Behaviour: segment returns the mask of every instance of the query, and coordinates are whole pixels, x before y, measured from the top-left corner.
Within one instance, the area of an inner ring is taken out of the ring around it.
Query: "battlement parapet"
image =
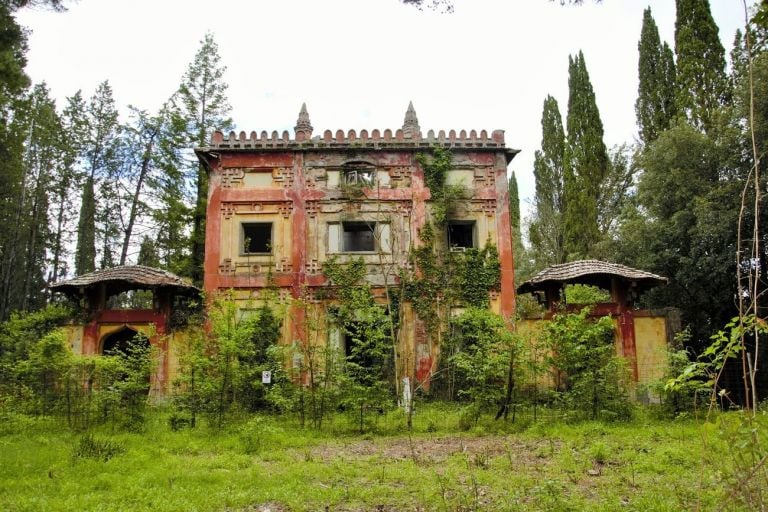
[[[386,129],[382,131],[375,129],[369,131],[365,129],[358,132],[349,129],[346,133],[342,130],[325,130],[322,136],[307,138],[305,133],[300,131],[292,139],[288,131],[270,133],[263,131],[259,134],[252,130],[248,136],[244,130],[238,134],[233,131],[226,135],[220,131],[214,132],[208,149],[303,149],[344,147],[365,148],[393,147],[408,148],[426,148],[437,146],[452,148],[472,148],[505,149],[504,130],[493,130],[490,134],[485,130],[478,131],[452,130],[428,131],[425,138],[420,132],[413,134],[401,129],[394,130]]]

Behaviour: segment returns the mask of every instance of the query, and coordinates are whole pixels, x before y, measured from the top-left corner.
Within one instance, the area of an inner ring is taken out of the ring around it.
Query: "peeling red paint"
[[[390,214],[404,218],[411,246],[420,246],[419,232],[427,222],[430,190],[425,186],[423,172],[416,160],[416,154],[429,151],[431,146],[445,147],[454,152],[454,162],[462,168],[493,169],[477,172],[470,203],[474,218],[494,217],[489,230],[499,251],[502,278],[500,294],[501,312],[507,319],[515,315],[514,271],[507,191],[506,166],[517,151],[505,149],[503,131],[465,131],[422,135],[413,112],[409,111],[402,130],[347,132],[326,130],[321,137],[312,138],[313,131],[306,108],[302,108],[292,140],[287,133],[270,135],[266,132],[225,136],[219,133],[214,134],[210,147],[196,150],[209,171],[211,188],[208,205],[204,288],[209,294],[229,289],[257,291],[272,285],[296,299],[312,295],[328,283],[321,269],[327,254],[330,234],[326,225],[366,215],[365,201],[391,204]],[[267,260],[255,257],[257,268],[273,268],[268,275],[263,271],[251,273],[251,264],[243,263],[243,256],[221,245],[227,241],[238,242],[235,216],[241,222],[258,222],[260,217],[276,225],[277,243],[286,248],[283,254],[272,253]],[[428,386],[440,350],[423,331],[423,324],[413,317],[402,348],[407,364],[406,372]],[[327,185],[332,172],[338,181],[340,171],[349,162],[359,162],[386,173],[392,183],[363,189],[361,198],[351,202],[340,187]],[[290,341],[309,342],[304,308],[292,304],[288,313]],[[260,182],[259,187],[245,185],[249,171],[259,173],[250,183]],[[267,172],[272,180],[271,186],[264,185]]]

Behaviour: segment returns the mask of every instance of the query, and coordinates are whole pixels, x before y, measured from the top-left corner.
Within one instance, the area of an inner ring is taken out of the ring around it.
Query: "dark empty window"
[[[272,223],[242,223],[243,239],[243,245],[244,253],[267,253],[271,252],[272,242]]]
[[[344,183],[348,185],[357,185],[367,187],[373,186],[373,169],[369,168],[350,168],[344,170],[343,177]]]
[[[342,222],[343,229],[342,246],[342,252],[372,252],[376,250],[375,238],[374,235],[376,224],[373,222]]]
[[[457,249],[459,250],[474,247],[474,222],[468,221],[453,221],[448,223],[447,233],[448,237],[448,244],[451,249]]]

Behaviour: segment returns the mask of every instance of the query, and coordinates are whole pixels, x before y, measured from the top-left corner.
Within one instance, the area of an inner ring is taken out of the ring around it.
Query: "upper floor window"
[[[353,185],[365,187],[371,187],[374,183],[374,169],[370,167],[350,167],[343,170],[342,181],[344,185]]]
[[[242,223],[242,243],[243,253],[247,254],[270,253],[272,250],[272,223]]]
[[[365,221],[344,222],[328,224],[328,253],[347,252],[379,252],[390,253],[390,228],[389,223],[381,223]]]
[[[447,237],[450,250],[455,251],[462,251],[467,249],[476,247],[475,242],[475,221],[449,221],[447,227]]]

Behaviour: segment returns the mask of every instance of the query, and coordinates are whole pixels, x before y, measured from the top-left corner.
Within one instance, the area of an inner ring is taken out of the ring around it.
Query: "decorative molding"
[[[236,268],[231,259],[229,258],[223,260],[219,267],[219,274],[226,275],[232,275],[236,272]]]
[[[239,168],[226,168],[221,171],[221,184],[222,188],[231,188],[242,184],[245,173],[243,169]]]
[[[288,273],[292,272],[292,264],[288,262],[288,258],[282,258],[275,263],[275,271],[279,273]]]
[[[473,183],[475,188],[482,187],[493,186],[495,183],[495,173],[492,167],[489,166],[487,167],[474,168],[474,176]]]
[[[222,202],[221,205],[221,212],[224,219],[230,219],[235,212],[236,214],[236,207],[233,203],[227,202]]]
[[[321,273],[322,266],[318,259],[313,258],[306,262],[305,266],[307,274],[317,274]]]
[[[309,218],[316,218],[320,210],[320,206],[319,201],[315,200],[308,200],[305,204],[305,210]]]
[[[285,188],[288,188],[292,186],[294,179],[294,172],[292,168],[288,167],[282,167],[278,168],[275,168],[272,173],[273,181],[280,184]]]
[[[278,204],[278,212],[286,219],[290,217],[293,211],[293,202],[289,201]]]

